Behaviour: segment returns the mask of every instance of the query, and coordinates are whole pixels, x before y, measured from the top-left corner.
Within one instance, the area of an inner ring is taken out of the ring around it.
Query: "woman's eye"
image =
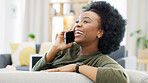
[[[83,23],[88,23],[88,21],[83,21]]]
[[[76,23],[80,22],[78,21],[78,20],[74,22]]]

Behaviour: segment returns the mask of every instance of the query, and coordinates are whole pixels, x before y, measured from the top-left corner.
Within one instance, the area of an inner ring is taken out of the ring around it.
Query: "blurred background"
[[[80,15],[83,10],[87,8],[88,4],[92,1],[101,1],[99,0],[0,0],[0,50],[0,54],[11,54],[13,50],[10,44],[14,43],[21,44],[19,43],[29,42],[33,42],[36,44],[41,44],[45,42],[54,42],[58,33],[66,29],[72,28],[73,24],[78,16]],[[100,0],[102,1],[106,1],[112,5],[116,8],[117,8],[120,13],[127,22],[126,31],[125,37],[121,43],[122,44],[120,45],[125,47],[126,53],[124,56],[129,57],[135,57],[134,61],[135,61],[136,65],[129,65],[134,67],[130,68],[133,69],[143,71],[148,71],[148,39],[147,35],[148,31],[148,0]],[[133,59],[130,59],[128,63],[132,63]]]

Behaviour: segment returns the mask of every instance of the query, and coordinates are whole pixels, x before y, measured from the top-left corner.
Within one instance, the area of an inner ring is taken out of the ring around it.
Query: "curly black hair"
[[[98,27],[102,30],[104,30],[104,34],[103,35],[100,39],[99,41],[99,45],[98,47],[102,54],[110,54],[112,52],[117,50],[118,48],[119,50],[120,43],[123,39],[125,32],[126,21],[123,18],[119,13],[117,9],[116,9],[108,3],[104,1],[94,1],[96,2],[91,2],[88,8],[82,12],[91,11],[92,11],[98,14],[101,18],[101,25]]]

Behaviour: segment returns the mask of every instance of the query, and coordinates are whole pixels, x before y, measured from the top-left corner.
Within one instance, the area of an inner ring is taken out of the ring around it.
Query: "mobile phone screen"
[[[74,32],[72,31],[68,32],[66,32],[65,35],[65,43],[68,44],[74,42]]]

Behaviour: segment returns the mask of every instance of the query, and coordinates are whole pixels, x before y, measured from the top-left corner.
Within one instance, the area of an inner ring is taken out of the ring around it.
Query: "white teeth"
[[[75,36],[80,36],[82,34],[75,34]]]
[[[77,31],[74,33],[83,34],[83,32],[79,31]]]

